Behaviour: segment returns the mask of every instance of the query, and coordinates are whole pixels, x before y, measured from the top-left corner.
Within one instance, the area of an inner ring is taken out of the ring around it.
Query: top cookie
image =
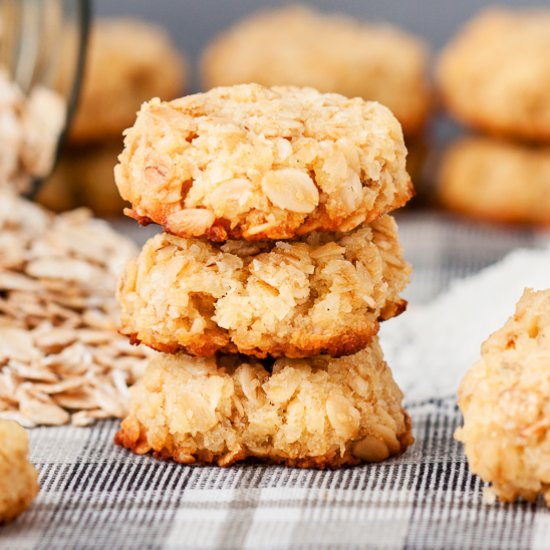
[[[416,134],[423,126],[428,112],[430,96],[427,78],[427,49],[420,39],[392,26],[367,24],[343,15],[321,13],[302,7],[295,6],[257,13],[245,19],[215,39],[202,56],[202,79],[207,88],[253,82],[268,86],[281,85],[311,86],[322,92],[335,92],[347,96],[379,101],[390,108],[402,125],[406,135]]]
[[[160,27],[136,19],[114,18],[97,21],[92,28],[81,96],[75,118],[69,133],[69,140],[73,143],[86,143],[103,140],[110,137],[120,138],[122,131],[131,124],[142,102],[150,97],[158,96],[164,99],[171,99],[181,94],[186,80],[186,62],[183,56],[172,43],[167,33]],[[61,79],[67,79],[71,72],[67,70]]]
[[[451,113],[464,123],[493,134],[538,141],[550,139],[550,9],[533,9],[515,10],[500,8],[492,8],[482,13],[466,26],[444,50],[439,60],[437,76],[444,102]]]
[[[215,241],[237,238],[249,240],[266,239],[286,239],[318,230],[349,231],[364,222],[370,223],[385,213],[403,205],[412,195],[412,187],[405,166],[406,151],[400,125],[388,109],[377,103],[320,93],[310,88],[276,87],[271,89],[253,84],[215,89],[167,103],[154,99],[143,106],[133,127],[126,131],[125,146],[115,170],[115,179],[122,197],[132,203],[133,210],[126,212],[143,223],[156,222],[167,232],[184,237],[204,236]]]

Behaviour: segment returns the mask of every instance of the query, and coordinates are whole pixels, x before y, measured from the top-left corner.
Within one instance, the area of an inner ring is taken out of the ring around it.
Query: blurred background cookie
[[[132,125],[142,102],[154,97],[169,99],[181,95],[188,79],[188,68],[184,55],[176,49],[167,33],[159,26],[135,19],[114,18],[96,20],[91,32],[82,89],[76,113],[67,140],[56,169],[40,191],[39,200],[47,207],[59,211],[82,205],[90,207],[98,214],[104,216],[121,215],[124,202],[120,198],[114,184],[113,169],[118,155],[122,149],[122,131]]]
[[[458,32],[456,36],[446,47],[439,58],[436,76],[444,105],[457,120],[469,126],[489,133],[518,139],[550,141],[550,8],[530,9],[492,8],[482,12]]]
[[[48,208],[55,211],[64,211],[79,205],[85,205],[92,209],[96,214],[103,216],[117,216],[121,214],[125,204],[118,193],[114,181],[114,175],[113,171],[122,146],[119,141],[109,141],[102,144],[97,144],[91,147],[70,148],[63,151],[55,170],[40,193],[39,198],[41,203]]]
[[[455,142],[444,154],[439,172],[437,192],[441,203],[448,208],[466,215],[488,221],[542,224],[550,224],[550,147],[531,147],[527,145],[515,144],[484,137],[470,137]]]
[[[414,185],[415,191],[415,196],[411,199],[411,203],[407,204],[406,207],[411,204],[414,206],[423,205],[427,197],[428,187],[426,183],[426,170],[431,148],[431,140],[426,134],[419,134],[418,136],[405,138],[407,151],[406,166],[408,172]]]
[[[340,14],[325,14],[306,7],[294,6],[271,11],[263,11],[248,17],[217,37],[204,52],[201,66],[205,88],[254,82],[268,86],[283,85],[311,86],[322,92],[336,92],[351,98],[356,96],[378,101],[389,107],[401,123],[406,134],[413,135],[420,131],[426,119],[429,108],[429,89],[427,81],[427,46],[421,39],[390,25],[375,25]]]
[[[187,69],[185,58],[175,48],[166,32],[160,27],[135,19],[118,18],[97,20],[92,28],[89,43],[82,90],[76,114],[69,133],[70,144],[103,141],[109,137],[119,139],[122,130],[131,125],[142,102],[153,97],[171,99],[181,94],[185,84]]]

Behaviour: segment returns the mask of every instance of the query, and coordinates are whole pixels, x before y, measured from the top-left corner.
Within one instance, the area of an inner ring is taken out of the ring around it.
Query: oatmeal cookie
[[[28,508],[38,492],[37,472],[34,467],[28,460],[28,435],[20,425],[12,421],[0,420],[0,525],[13,520]]]
[[[450,112],[459,120],[471,126],[494,134],[530,140],[550,140],[550,35],[550,8],[515,9],[498,7],[485,10],[459,32],[442,53],[438,63],[437,78],[444,103]]]
[[[550,224],[550,147],[532,147],[504,142],[487,138],[477,137],[464,139],[455,143],[444,155],[439,173],[438,192],[440,201],[450,209],[471,217],[491,221],[515,223]]]
[[[264,239],[286,239],[318,230],[349,231],[364,222],[370,223],[383,214],[404,204],[412,194],[412,187],[405,167],[406,151],[400,126],[389,110],[377,103],[330,94],[322,94],[310,88],[276,87],[271,89],[253,84],[214,89],[206,93],[188,96],[168,103],[155,99],[143,106],[133,127],[126,131],[125,146],[115,170],[115,179],[122,197],[132,203],[133,209],[126,213],[145,223],[152,221],[161,225],[166,232],[184,237],[205,236],[216,242],[231,238],[251,240]]]
[[[378,101],[390,108],[402,125],[406,135],[417,134],[424,126],[430,103],[430,94],[427,79],[427,47],[422,40],[392,26],[369,24],[341,14],[326,14],[303,7],[292,6],[253,14],[216,38],[203,54],[201,64],[203,82],[207,88],[253,82],[267,86],[280,85],[310,86],[322,92],[335,92],[346,96]]]
[[[371,346],[355,355],[337,359],[321,356],[305,360],[277,359],[270,369],[250,357],[219,355],[215,358],[194,358],[183,355],[159,355],[151,361],[142,380],[133,388],[129,415],[123,422],[114,441],[138,454],[153,452],[157,458],[170,458],[181,463],[215,463],[224,466],[252,457],[293,467],[318,468],[334,468],[366,462],[376,462],[401,453],[413,442],[409,417],[402,407],[402,394],[382,356],[376,340]]]
[[[161,233],[148,241],[137,260],[129,264],[120,285],[119,300],[122,307],[122,332],[131,336],[132,340],[165,352],[184,351],[193,355],[208,356],[218,352],[247,354],[262,358],[268,356],[306,357],[325,353],[336,356],[353,354],[366,346],[378,330],[378,320],[394,316],[405,308],[406,302],[398,296],[408,281],[410,267],[403,259],[394,219],[386,215],[370,226],[363,226],[348,234],[313,233],[299,241],[229,241],[222,245],[196,239],[185,239]]]
[[[123,130],[131,125],[142,102],[152,97],[158,96],[164,99],[171,99],[181,94],[185,85],[187,65],[182,53],[178,51],[164,30],[148,22],[124,18],[101,19],[92,27],[81,97],[69,135],[69,141],[73,143],[87,143],[120,136]],[[66,70],[61,77],[62,82],[72,74],[72,70]],[[64,81],[59,85],[64,88]]]
[[[534,501],[540,493],[550,506],[550,290],[537,292],[527,289],[516,307],[515,314],[483,344],[481,359],[469,371],[462,382],[459,391],[459,405],[464,417],[464,426],[457,431],[456,438],[465,444],[465,450],[471,470],[485,481],[490,482],[500,500],[508,502],[520,497]]]

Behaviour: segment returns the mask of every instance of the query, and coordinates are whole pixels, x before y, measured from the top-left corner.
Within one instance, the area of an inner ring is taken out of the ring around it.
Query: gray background
[[[214,35],[245,15],[263,7],[281,6],[289,3],[275,0],[128,0],[95,0],[95,11],[97,15],[136,15],[162,24],[168,29],[178,46],[189,54],[193,65],[194,78],[192,91],[196,91],[198,84],[196,76],[196,60],[202,49]],[[426,38],[435,50],[441,47],[455,31],[460,24],[480,9],[493,3],[477,0],[342,0],[338,1],[316,0],[300,2],[328,11],[339,11],[363,18],[392,22]],[[521,6],[534,5],[550,5],[550,2],[535,2],[524,0],[498,2],[502,4]]]

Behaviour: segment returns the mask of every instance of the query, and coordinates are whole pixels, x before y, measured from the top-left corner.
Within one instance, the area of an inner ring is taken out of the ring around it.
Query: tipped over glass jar
[[[11,187],[18,193],[32,196],[36,191],[41,180],[47,176],[53,167],[59,146],[74,110],[82,75],[90,16],[90,0],[0,0],[0,187]]]

